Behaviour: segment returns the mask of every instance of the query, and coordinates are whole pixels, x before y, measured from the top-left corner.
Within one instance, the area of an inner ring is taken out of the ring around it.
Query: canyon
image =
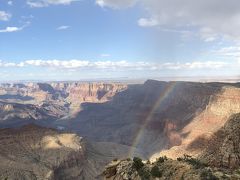
[[[187,154],[194,158],[201,158],[209,163],[209,166],[220,167],[239,167],[239,151],[235,152],[237,140],[231,141],[240,132],[230,124],[238,124],[238,120],[232,120],[234,114],[240,113],[240,83],[205,82],[162,81],[148,80],[142,84],[129,84],[117,82],[108,83],[94,82],[58,82],[36,83],[0,84],[0,141],[2,150],[0,156],[4,162],[0,169],[5,177],[14,177],[20,173],[23,177],[40,179],[45,176],[51,179],[67,179],[68,176],[72,179],[102,179],[100,175],[106,165],[114,159],[130,158],[137,156],[154,163],[161,157],[165,156],[172,159],[169,163],[178,163],[177,167],[183,165],[175,160]],[[18,165],[27,161],[25,171],[17,169]],[[7,152],[7,149],[17,149],[22,148],[16,157],[14,151]],[[229,156],[223,157],[222,152],[229,148]],[[11,173],[9,164],[17,170]],[[42,170],[31,169],[32,164]],[[217,161],[220,155],[224,161]],[[226,134],[227,139],[219,134]],[[19,143],[25,138],[24,144]],[[217,151],[216,157],[212,152]],[[36,157],[42,161],[35,161]],[[52,160],[47,161],[51,155]],[[214,145],[209,147],[209,142]],[[124,161],[125,164],[133,163]],[[228,161],[229,157],[234,160]],[[185,168],[190,168],[187,164]]]

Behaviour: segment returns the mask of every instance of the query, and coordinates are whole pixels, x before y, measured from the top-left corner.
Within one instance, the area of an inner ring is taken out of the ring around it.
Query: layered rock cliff
[[[79,83],[75,82],[69,83],[62,83],[60,82],[56,83],[37,83],[15,84],[0,84],[0,101],[1,105],[0,110],[0,128],[3,123],[2,127],[11,127],[11,124],[16,125],[15,121],[28,120],[39,120],[39,124],[41,121],[46,124],[43,120],[50,120],[48,121],[64,118],[62,117],[69,118],[81,110],[81,104],[86,102],[97,103],[101,103],[105,102],[109,100],[116,94],[121,91],[125,90],[127,86],[123,84],[117,83]],[[28,121],[22,121],[23,124]],[[52,124],[48,122],[47,124]]]
[[[181,136],[181,142],[178,146],[174,146],[170,149],[167,150],[160,153],[161,156],[166,155],[169,157],[176,158],[185,154],[189,154],[195,156],[199,155],[208,144],[214,133],[221,129],[233,114],[240,112],[240,88],[232,86],[226,85],[228,86],[223,86],[219,92],[210,96],[209,102],[205,108],[202,112],[196,114],[194,118],[179,132],[179,136]],[[155,154],[151,159],[160,155]]]
[[[185,153],[195,155],[202,151],[211,135],[222,127],[227,120],[229,116],[240,111],[240,88],[239,84],[217,83],[170,82],[162,82],[150,80],[141,85],[129,85],[127,90],[120,92],[110,101],[100,104],[87,103],[82,105],[82,111],[73,119],[67,124],[69,128],[79,133],[85,137],[98,141],[108,141],[133,146],[143,150],[147,156],[153,160],[160,156],[165,155],[174,158],[181,156]]]

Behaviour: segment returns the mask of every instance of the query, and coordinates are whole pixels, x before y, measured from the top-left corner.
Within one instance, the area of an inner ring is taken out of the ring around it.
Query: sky
[[[59,0],[0,0],[0,81],[31,80],[83,80],[106,79],[142,79],[168,77],[211,77],[215,76],[224,77],[240,76],[240,0],[203,0],[199,1],[185,0]]]

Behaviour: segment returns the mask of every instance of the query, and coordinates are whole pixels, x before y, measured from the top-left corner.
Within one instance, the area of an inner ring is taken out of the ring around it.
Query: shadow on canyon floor
[[[150,157],[151,155],[164,149],[168,149],[181,143],[181,138],[179,132],[199,114],[205,109],[209,102],[211,96],[220,92],[223,86],[229,85],[237,87],[240,87],[239,83],[235,84],[221,83],[205,83],[183,82],[164,82],[149,80],[142,85],[129,85],[128,89],[117,94],[110,101],[103,103],[85,103],[81,105],[82,109],[75,118],[69,120],[63,123],[67,128],[76,132],[88,139],[101,142],[113,142],[130,146],[135,146],[144,152],[146,156]]]

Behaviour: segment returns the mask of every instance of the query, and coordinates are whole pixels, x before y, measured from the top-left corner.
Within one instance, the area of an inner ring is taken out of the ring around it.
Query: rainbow
[[[146,127],[152,118],[154,114],[154,112],[158,109],[161,104],[171,93],[174,89],[176,85],[176,82],[169,82],[164,90],[161,94],[146,118],[136,134],[135,138],[134,139],[133,143],[128,154],[128,157],[133,157],[134,153],[135,153],[135,149],[141,140],[144,133],[144,131],[146,128]]]

